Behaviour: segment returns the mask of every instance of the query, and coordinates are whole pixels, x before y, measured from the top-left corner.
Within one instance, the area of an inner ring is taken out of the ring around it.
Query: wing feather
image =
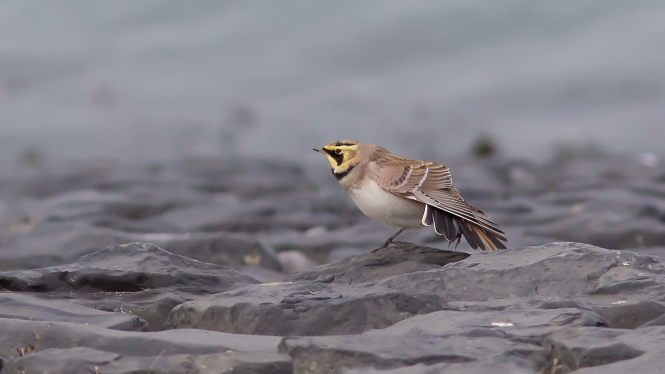
[[[466,238],[472,248],[485,250],[485,244],[493,250],[506,247],[500,241],[508,241],[504,233],[495,222],[489,219],[485,213],[466,202],[452,184],[452,179],[448,167],[441,164],[416,160],[411,160],[389,153],[385,153],[373,161],[372,169],[376,172],[377,182],[384,190],[406,198],[419,201],[427,205],[422,220],[424,225],[433,225],[437,234],[442,235],[449,241],[456,240],[460,233]]]
[[[406,159],[392,154],[385,154],[374,160],[373,167],[377,174],[379,185],[387,190],[402,191],[413,191],[419,189],[430,190],[428,189],[447,188],[452,187],[452,180],[449,169],[444,165],[423,161]]]

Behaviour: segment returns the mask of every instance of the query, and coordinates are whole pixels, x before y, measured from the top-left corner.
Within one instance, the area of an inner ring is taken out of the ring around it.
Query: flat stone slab
[[[615,301],[621,300],[621,296],[650,293],[662,294],[665,281],[663,265],[653,256],[643,256],[627,251],[614,251],[579,243],[551,243],[545,245],[512,249],[493,252],[480,252],[464,260],[456,262],[439,269],[396,275],[379,283],[411,294],[420,293],[438,293],[445,302],[460,301],[484,301],[490,299],[522,297],[572,297],[581,295]]]
[[[49,299],[41,295],[20,293],[0,292],[0,318],[7,318],[34,321],[46,321],[78,323],[111,329],[129,331],[148,331],[148,325],[146,321],[139,317],[131,314],[106,312],[84,306],[68,300]]]
[[[634,358],[623,360],[609,364],[598,366],[580,368],[580,369],[574,371],[575,374],[625,374],[630,373],[659,374],[663,372],[663,368],[665,368],[665,349],[656,349],[654,350],[650,350]]]
[[[415,315],[429,313],[443,308],[437,295],[418,294],[410,295],[383,287],[365,285],[335,286],[323,284],[280,282],[275,283],[247,286],[211,296],[197,298],[177,306],[173,309],[165,326],[169,328],[197,328],[241,334],[283,335],[315,335],[356,334],[371,329],[380,329]]]
[[[76,357],[77,351],[67,352],[71,349],[85,348],[101,352],[102,361],[111,360],[119,355],[130,358],[128,365],[145,365],[146,360],[132,363],[131,357],[144,357],[154,361],[158,358],[179,355],[197,355],[226,354],[226,358],[239,359],[244,362],[254,362],[266,364],[274,363],[278,368],[283,367],[288,361],[288,356],[278,355],[276,350],[280,337],[229,334],[200,330],[177,330],[157,332],[133,332],[113,330],[80,324],[56,322],[30,321],[0,318],[0,356],[7,359],[7,365],[11,365],[13,360],[20,357],[27,361],[30,354],[45,353],[50,349],[57,349],[64,352],[63,361],[59,365],[65,365],[67,361],[77,364],[87,365],[87,358]],[[35,360],[35,366],[43,365],[51,360],[55,362],[58,352],[51,351],[39,360]],[[183,362],[189,360],[185,356],[174,359]],[[212,359],[211,364],[224,358],[220,356],[218,360]],[[115,356],[103,354],[112,352]]]
[[[395,369],[381,370],[370,368],[355,369],[343,370],[343,374],[491,374],[543,374],[534,370],[530,362],[502,362],[500,360],[489,364],[485,362],[444,363],[431,365],[419,364]]]
[[[582,295],[564,298],[551,296],[545,297],[538,296],[514,298],[492,299],[485,301],[453,301],[445,304],[445,309],[464,311],[485,311],[513,309],[548,309],[571,308],[592,311],[601,316],[606,326],[624,329],[633,329],[643,325],[648,326],[665,325],[665,305],[662,301],[652,300],[651,292],[642,294],[624,295],[617,297],[603,297],[599,298]]]
[[[51,295],[54,297],[70,298],[75,302],[88,307],[109,312],[129,314],[138,316],[148,322],[150,331],[161,331],[172,309],[176,306],[195,298],[196,294],[190,293],[186,291],[167,288],[161,288],[157,289],[149,289],[144,291],[115,293],[87,293],[71,295],[60,293],[55,293]]]
[[[7,360],[4,364],[2,374],[48,373],[102,373],[125,374],[186,374],[193,373],[206,374],[229,373],[284,374],[289,374],[293,372],[292,362],[288,356],[274,353],[253,354],[249,353],[228,351],[223,353],[207,354],[165,354],[153,356],[134,356],[102,351],[90,348],[80,347],[78,348],[62,349],[52,348]]]
[[[126,245],[115,245],[82,257],[77,263],[30,270],[0,272],[0,290],[46,294],[53,298],[71,299],[89,307],[110,312],[130,313],[140,317],[148,322],[152,330],[160,330],[173,307],[193,298],[197,295],[220,292],[240,286],[261,283],[257,280],[228,267],[206,263],[168,252],[152,244],[133,243]]]
[[[440,363],[454,364],[467,363],[482,363],[486,369],[499,362],[510,362],[520,367],[529,367],[535,370],[547,368],[552,359],[552,353],[541,345],[550,332],[564,327],[595,326],[601,319],[596,313],[574,309],[558,309],[554,310],[513,310],[478,312],[440,311],[407,319],[381,330],[371,330],[359,335],[320,337],[286,337],[280,344],[280,350],[293,356],[296,373],[333,373],[337,373],[345,369],[367,366],[379,369],[396,368],[421,364],[430,365]]]
[[[641,357],[647,353],[651,353],[650,358],[657,352],[662,352],[665,345],[665,327],[658,326],[656,327],[645,327],[632,330],[606,329],[595,329],[587,327],[583,327],[576,329],[563,329],[553,332],[546,337],[544,346],[552,351],[560,372],[570,372],[581,368],[600,367],[609,369],[616,365],[620,368],[631,367],[641,367],[644,371],[636,371],[640,373],[659,373],[663,371],[663,366],[658,366],[658,362],[663,360],[656,360],[645,366],[645,359]],[[618,371],[605,371],[609,373]]]
[[[32,270],[0,272],[0,288],[11,291],[36,292],[73,291],[81,293],[88,292],[132,292],[163,287],[186,288],[197,288],[202,292],[206,290],[216,290],[217,292],[245,284],[260,283],[256,280],[227,267],[202,262],[168,252],[152,244],[132,243],[125,245],[115,245],[84,256],[76,263]]]
[[[313,373],[325,374],[339,373],[348,368],[372,367],[378,369],[387,369],[421,364],[430,365],[438,363],[463,363],[476,361],[481,357],[489,361],[495,360],[513,362],[523,364],[531,359],[543,363],[549,360],[549,352],[537,346],[494,337],[466,337],[457,335],[442,337],[437,337],[421,332],[414,331],[407,334],[396,335],[384,334],[356,336],[316,337],[286,338],[280,347],[282,352],[292,355],[295,374]]]

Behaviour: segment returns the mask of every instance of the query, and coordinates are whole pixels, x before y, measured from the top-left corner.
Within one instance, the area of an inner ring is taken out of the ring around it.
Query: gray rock
[[[608,325],[614,328],[618,328],[633,329],[643,325],[650,326],[665,325],[665,303],[654,300],[648,300],[648,297],[633,296],[633,297],[627,295],[623,300],[615,301],[608,305],[595,302],[581,301],[580,305],[596,312],[604,318]]]
[[[101,327],[110,329],[130,331],[148,331],[147,322],[135,315],[119,313],[111,313],[89,308],[67,300],[55,300],[38,295],[0,292],[0,318],[8,318],[35,321],[46,321],[69,322]]]
[[[217,294],[192,300],[177,306],[173,309],[165,325],[166,328],[196,328],[242,334],[282,335],[315,335],[356,334],[367,330],[384,328],[413,315],[428,313],[443,308],[437,295],[409,295],[382,287],[362,285],[333,287],[325,284],[293,283],[273,283],[248,286]]]
[[[345,284],[385,279],[380,284],[411,294],[435,293],[441,296],[447,308],[461,310],[499,310],[507,308],[546,309],[571,307],[593,311],[601,315],[606,323],[616,328],[634,328],[665,315],[665,305],[654,298],[664,292],[663,268],[656,258],[623,251],[612,251],[577,243],[553,243],[544,246],[520,248],[492,253],[477,253],[468,258],[467,253],[449,252],[406,244],[398,244],[373,253],[352,256],[341,261],[289,276],[285,280],[305,280],[324,283]],[[441,267],[435,263],[443,264],[456,256],[464,260]]]
[[[405,334],[391,334],[382,330],[377,330],[358,335],[319,337],[286,337],[280,345],[280,351],[290,354],[293,360],[295,374],[316,373],[341,373],[344,369],[370,367],[378,369],[388,369],[421,364],[430,365],[440,363],[458,363],[475,362],[481,357],[488,361],[496,361],[509,362],[522,366],[528,365],[529,359],[543,364],[550,359],[549,352],[539,346],[493,337],[470,337],[457,335],[437,337],[422,331],[411,331]],[[488,371],[491,366],[487,365]]]
[[[613,251],[578,243],[552,243],[543,246],[512,249],[490,253],[479,253],[467,259],[436,270],[398,275],[384,280],[380,284],[411,294],[422,292],[439,294],[448,308],[462,310],[467,308],[465,304],[473,310],[486,310],[508,308],[541,308],[545,309],[571,307],[590,310],[600,314],[610,327],[625,328],[634,328],[658,318],[665,313],[665,305],[659,300],[665,292],[665,273],[662,266],[654,256],[643,256],[627,251]]]
[[[620,293],[643,292],[657,289],[662,276],[663,267],[655,257],[638,255],[627,251],[613,251],[578,243],[551,243],[542,246],[517,248],[502,251],[477,253],[463,261],[457,262],[440,269],[398,275],[385,280],[380,284],[409,293],[437,293],[446,301],[480,301],[497,298],[544,296],[567,297],[579,295],[609,297]]]
[[[150,356],[124,355],[82,347],[78,348],[60,349],[52,348],[12,359],[5,362],[3,374],[81,373],[138,374],[187,374],[191,373],[208,374],[228,373],[289,374],[293,372],[292,362],[288,356],[274,353],[267,353],[255,354],[243,352],[228,352],[212,354],[175,354]]]
[[[419,246],[409,243],[396,243],[386,248],[381,248],[375,252],[350,256],[338,262],[318,267],[312,270],[286,276],[285,281],[295,281],[306,280],[320,283],[353,284],[384,279],[395,275],[440,268],[445,265],[466,259],[470,255],[464,252],[446,251],[428,247]]]
[[[385,335],[381,337],[345,336],[328,337],[325,341],[320,338],[285,338],[280,347],[281,351],[290,354],[293,359],[294,373],[300,374],[309,373],[338,373],[345,369],[364,367],[373,367],[379,369],[386,369],[419,364],[455,363],[476,361],[478,357],[484,357],[488,359],[525,365],[532,359],[543,363],[549,359],[549,354],[545,349],[529,344],[511,342],[507,340],[493,337],[472,337],[452,336],[436,339],[423,333],[415,333],[397,336]]]
[[[629,373],[652,374],[661,374],[665,365],[665,349],[659,349],[651,350],[637,357],[608,364],[599,366],[581,368],[574,371],[575,374],[625,374]]]
[[[218,332],[188,329],[153,332],[140,332],[120,331],[79,324],[60,322],[30,321],[10,319],[0,319],[0,341],[7,343],[0,346],[0,355],[9,358],[17,356],[16,347],[31,346],[37,351],[52,348],[62,348],[85,347],[132,356],[155,356],[166,350],[163,354],[199,354],[220,353],[228,351],[257,352],[275,353],[281,338],[276,337],[229,334]]]
[[[440,311],[404,320],[382,330],[371,330],[359,335],[315,337],[285,337],[280,344],[280,350],[293,356],[295,373],[338,373],[346,369],[356,368],[359,374],[366,368],[385,369],[446,363],[437,367],[421,368],[413,372],[436,373],[494,372],[493,368],[500,363],[506,370],[511,367],[518,367],[523,372],[568,373],[580,367],[602,365],[634,358],[651,349],[659,349],[665,336],[663,328],[658,331],[640,329],[632,331],[592,327],[602,320],[592,312],[568,308],[551,310],[510,310],[483,312]],[[411,372],[405,369],[396,372]]]
[[[201,262],[170,253],[152,244],[131,243],[126,245],[116,245],[82,257],[77,263],[27,271],[16,271],[0,272],[0,289],[15,291],[50,292],[59,291],[75,291],[79,293],[92,292],[134,292],[148,289],[168,287],[192,290],[194,292],[217,292],[246,284],[259,283],[257,280],[226,267]]]
[[[489,374],[542,374],[533,369],[532,363],[527,361],[521,362],[517,361],[513,362],[502,362],[499,360],[496,362],[475,362],[453,363],[444,363],[431,365],[421,364],[394,369],[380,370],[368,368],[344,370],[342,374]]]
[[[400,334],[407,333],[411,330],[424,331],[431,335],[444,336],[459,334],[466,335],[475,330],[481,329],[486,330],[481,334],[508,338],[513,336],[515,340],[520,340],[526,331],[531,336],[543,336],[552,331],[552,327],[567,326],[597,326],[603,322],[602,318],[594,312],[569,308],[546,310],[532,310],[510,309],[499,311],[474,312],[468,311],[463,312],[459,311],[442,310],[425,315],[417,316],[400,322],[386,329],[390,334]],[[515,335],[511,331],[516,331]]]
[[[53,297],[74,299],[78,302],[89,307],[110,312],[130,313],[140,317],[148,322],[152,330],[161,328],[173,307],[193,298],[197,295],[219,292],[244,285],[261,283],[257,280],[227,267],[201,262],[168,252],[151,244],[132,243],[127,245],[116,245],[82,257],[77,263],[33,270],[0,272],[0,289],[15,291],[47,293]]]
[[[88,307],[108,312],[129,314],[138,316],[145,320],[148,324],[150,331],[158,331],[162,330],[164,324],[173,308],[178,305],[193,299],[197,296],[191,292],[169,288],[162,288],[158,289],[151,289],[143,291],[116,293],[111,294],[103,292],[75,294],[71,295],[63,293],[52,293],[51,297],[70,298],[74,301]]]
[[[574,371],[581,368],[602,366],[608,373],[620,371],[610,369],[617,364],[619,368],[631,367],[636,368],[641,367],[644,371],[636,371],[642,373],[662,373],[662,366],[658,366],[658,360],[646,364],[644,359],[633,361],[647,353],[651,353],[651,357],[658,352],[662,352],[662,348],[665,343],[665,327],[655,327],[641,328],[634,330],[604,329],[597,329],[586,327],[576,329],[563,329],[555,331],[548,335],[544,342],[544,347],[552,351],[558,371],[564,373]],[[626,373],[635,371],[624,371]]]
[[[163,357],[177,356],[165,360],[176,364],[196,363],[200,365],[212,364],[229,365],[236,363],[240,366],[264,368],[271,366],[280,372],[290,368],[288,356],[278,355],[276,349],[280,338],[263,336],[237,335],[198,330],[184,330],[157,332],[123,332],[79,324],[65,323],[0,319],[0,356],[6,357],[5,368],[32,367],[43,367],[50,362],[54,365],[84,365],[93,364],[98,361],[107,365],[120,355],[129,359],[120,362],[122,368],[135,369],[140,365],[144,369],[153,362],[158,362]],[[40,353],[46,353],[32,360],[29,356]],[[89,348],[84,352],[69,349]],[[76,356],[86,352],[91,356]],[[213,354],[217,357],[200,356]],[[145,360],[137,357],[150,358]],[[60,360],[58,354],[62,354]]]
[[[603,322],[597,326],[609,326],[615,328],[633,329],[643,325],[648,326],[665,325],[665,320],[663,303],[655,300],[650,300],[650,294],[656,292],[650,292],[645,295],[621,295],[621,297],[614,297],[609,300],[595,297],[587,297],[583,295],[564,298],[556,297],[532,297],[497,299],[493,299],[481,302],[470,302],[466,301],[458,302],[450,302],[445,305],[446,309],[465,311],[485,311],[515,309],[545,309],[576,308],[582,310],[592,311],[602,317]]]

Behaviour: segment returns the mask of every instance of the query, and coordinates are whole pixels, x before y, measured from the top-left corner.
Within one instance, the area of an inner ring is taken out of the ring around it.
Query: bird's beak
[[[323,153],[323,152],[322,148],[313,148],[313,151],[320,152],[318,153]]]

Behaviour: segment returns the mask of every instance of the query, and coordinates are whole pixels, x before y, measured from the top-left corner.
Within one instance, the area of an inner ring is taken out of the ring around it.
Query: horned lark
[[[505,245],[500,241],[508,241],[503,231],[481,211],[467,203],[453,185],[449,167],[436,163],[409,159],[396,155],[377,145],[350,140],[341,140],[313,150],[325,155],[330,163],[334,176],[364,214],[388,226],[400,229],[388,239],[381,248],[387,247],[397,236],[407,229],[433,225],[436,233],[450,242],[459,241],[463,235],[472,248],[485,250],[487,246],[491,250],[506,249]]]

